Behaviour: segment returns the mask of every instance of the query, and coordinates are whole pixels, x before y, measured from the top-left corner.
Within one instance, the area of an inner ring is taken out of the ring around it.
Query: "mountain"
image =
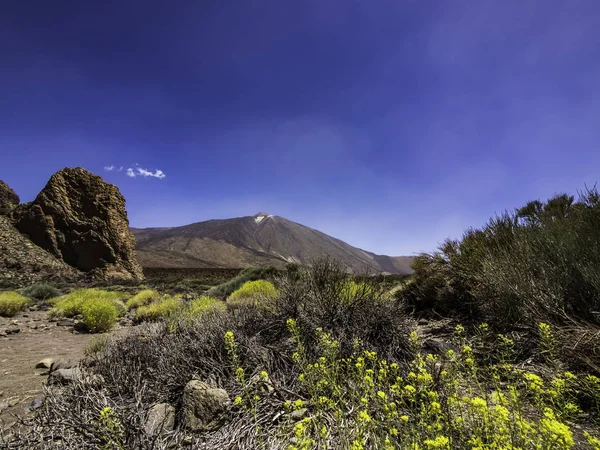
[[[181,267],[230,267],[235,268],[272,265],[280,267],[290,262],[304,265],[319,257],[327,255],[343,261],[352,272],[360,272],[368,269],[373,272],[385,272],[399,274],[407,274],[413,272],[410,266],[413,258],[405,256],[394,257],[379,255],[359,249],[316,230],[278,216],[263,213],[259,213],[254,216],[200,222],[178,227],[162,228],[131,229],[137,240],[136,249],[138,259],[143,267],[162,267],[166,268]]]

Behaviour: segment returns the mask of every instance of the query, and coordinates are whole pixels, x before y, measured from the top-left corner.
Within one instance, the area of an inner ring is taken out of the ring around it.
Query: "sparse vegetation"
[[[128,300],[126,304],[128,308],[136,308],[147,305],[159,299],[161,296],[157,291],[149,289],[141,291]]]
[[[239,289],[242,285],[248,281],[255,281],[263,279],[269,279],[273,277],[277,274],[277,270],[271,266],[267,268],[248,268],[243,270],[235,277],[221,284],[210,289],[206,293],[206,295],[219,298],[224,299],[231,295],[235,291]]]
[[[27,297],[42,301],[48,300],[57,297],[61,295],[61,292],[53,286],[46,283],[38,283],[34,284],[23,290],[23,295],[27,296]]]
[[[201,315],[213,312],[223,312],[226,308],[226,303],[221,300],[206,296],[201,297],[193,300],[189,303],[189,312],[192,317],[197,317]]]
[[[29,299],[16,292],[10,291],[6,292],[0,292],[0,316],[11,317],[28,306],[31,302]]]
[[[176,297],[166,296],[157,301],[144,306],[140,306],[136,311],[135,318],[136,322],[149,321],[154,321],[160,319],[171,319],[184,309],[184,304],[180,297]]]
[[[270,282],[265,280],[258,280],[254,281],[248,281],[230,295],[227,300],[227,304],[231,306],[237,306],[250,303],[259,306],[265,306],[270,303],[278,296],[278,292],[274,285]]]

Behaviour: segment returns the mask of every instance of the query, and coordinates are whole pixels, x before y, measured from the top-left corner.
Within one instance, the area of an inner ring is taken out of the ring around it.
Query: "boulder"
[[[230,403],[230,398],[225,390],[210,385],[200,380],[192,380],[187,383],[184,389],[182,405],[182,416],[183,426],[194,431],[204,431],[217,429],[220,424],[220,419]]]
[[[144,429],[147,435],[153,436],[168,432],[173,431],[175,423],[175,408],[171,405],[167,403],[161,403],[153,406],[148,412],[145,424],[144,425]]]
[[[15,207],[19,206],[20,200],[18,196],[4,181],[0,180],[0,214],[5,215],[9,215]]]
[[[83,378],[83,374],[80,368],[76,367],[75,368],[63,369],[58,369],[51,372],[48,378],[48,384],[69,384],[76,381],[81,381]]]
[[[31,239],[34,243],[73,267],[104,279],[131,280],[137,281],[143,279],[143,274],[135,253],[135,239],[129,229],[129,224],[125,207],[125,200],[116,186],[105,182],[100,177],[80,168],[65,168],[54,174],[33,202],[20,205],[13,213],[16,228]]]
[[[50,358],[46,358],[41,360],[35,365],[36,370],[37,369],[50,369],[52,366],[54,362],[54,359]]]

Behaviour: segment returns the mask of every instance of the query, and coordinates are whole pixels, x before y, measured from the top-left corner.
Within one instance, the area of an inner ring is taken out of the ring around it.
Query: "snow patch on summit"
[[[265,216],[256,216],[254,219],[257,224],[259,223],[267,217]]]

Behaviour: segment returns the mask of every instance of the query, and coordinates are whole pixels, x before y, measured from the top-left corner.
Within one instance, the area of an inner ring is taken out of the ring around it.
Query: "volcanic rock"
[[[18,196],[4,181],[0,180],[0,214],[5,215],[10,214],[15,207],[19,205],[20,200]]]
[[[93,174],[82,168],[65,168],[54,174],[33,202],[20,205],[14,212],[15,226],[22,233],[26,235],[36,244],[58,258],[75,268],[106,279],[139,280],[143,279],[143,274],[135,254],[135,239],[130,231],[125,205],[125,200],[116,186],[103,181],[101,177]]]

